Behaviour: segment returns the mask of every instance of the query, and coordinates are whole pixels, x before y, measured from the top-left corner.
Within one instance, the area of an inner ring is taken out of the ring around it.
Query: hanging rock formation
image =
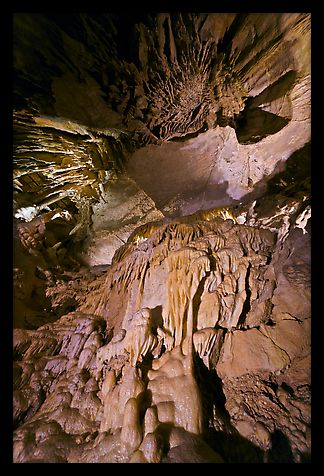
[[[161,13],[130,16],[119,14],[14,14],[14,236],[14,284],[13,463],[236,463],[309,462],[311,449],[310,276],[311,195],[310,184],[310,15],[306,13],[274,14]]]
[[[61,428],[59,442],[63,437],[68,443],[63,449],[53,447],[53,460],[123,462],[135,460],[157,462],[169,457],[173,432],[181,431],[201,439],[213,423],[213,412],[206,414],[204,391],[199,385],[198,366],[204,366],[210,377],[216,372],[221,379],[226,401],[224,410],[230,420],[230,426],[263,450],[268,450],[273,432],[280,431],[288,438],[296,455],[309,451],[309,408],[308,404],[309,364],[305,366],[309,347],[309,304],[304,303],[304,313],[282,313],[285,289],[277,285],[282,266],[276,245],[276,234],[267,229],[235,224],[232,220],[217,219],[190,223],[175,222],[156,226],[149,237],[136,246],[131,240],[124,250],[122,257],[107,270],[106,277],[88,296],[86,302],[76,311],[34,331],[16,330],[15,338],[17,378],[16,403],[16,420],[20,425],[15,434],[16,461],[42,460],[43,442],[26,447],[22,442],[31,439],[41,422]],[[290,274],[302,273],[302,263],[296,270],[294,241],[291,236],[285,243],[291,242]],[[114,317],[114,304],[118,299],[127,304]],[[285,397],[292,409],[288,414],[282,401]],[[207,404],[216,406],[217,395]],[[293,287],[300,286],[293,280]],[[56,445],[54,435],[51,444]]]

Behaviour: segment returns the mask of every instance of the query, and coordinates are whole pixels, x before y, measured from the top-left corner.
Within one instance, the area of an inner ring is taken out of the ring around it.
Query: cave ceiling
[[[13,113],[14,151],[13,165],[14,213],[19,222],[29,222],[39,216],[56,211],[54,216],[69,222],[68,237],[82,244],[83,260],[90,265],[110,262],[114,252],[139,225],[164,218],[187,215],[214,207],[239,206],[262,195],[270,178],[283,169],[287,159],[310,142],[310,14],[280,13],[265,14],[237,13],[113,14],[14,14],[14,109]],[[103,250],[100,243],[104,240],[106,244]],[[303,160],[307,162],[306,151]]]

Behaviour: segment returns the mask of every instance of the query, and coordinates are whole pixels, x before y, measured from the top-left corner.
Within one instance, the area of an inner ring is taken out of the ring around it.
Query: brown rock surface
[[[255,13],[65,14],[26,14],[14,14],[14,149],[13,153],[14,217],[14,359],[13,384],[14,462],[79,463],[236,463],[309,462],[311,447],[311,379],[310,236],[311,232],[310,171],[310,13]]]
[[[15,338],[17,378],[15,411],[20,433],[35,428],[40,420],[59,423],[62,434],[74,435],[74,446],[83,434],[111,435],[107,441],[107,453],[100,455],[100,461],[125,461],[140,460],[173,462],[187,459],[183,455],[189,448],[180,444],[166,455],[166,435],[162,425],[183,429],[191,434],[204,435],[207,415],[200,387],[196,380],[195,361],[201,358],[209,371],[216,370],[226,396],[225,406],[233,425],[241,435],[259,446],[265,451],[269,449],[269,435],[279,428],[286,434],[295,451],[307,451],[309,442],[304,436],[292,437],[294,427],[302,434],[309,424],[307,393],[298,398],[298,388],[310,385],[306,366],[292,397],[292,411],[298,420],[291,424],[281,405],[288,385],[284,376],[291,374],[309,354],[310,339],[309,320],[281,319],[270,326],[271,312],[249,329],[245,322],[252,310],[253,298],[257,299],[268,278],[266,271],[271,269],[273,252],[276,248],[273,235],[269,230],[234,224],[217,218],[213,221],[156,225],[148,238],[138,245],[130,241],[106,273],[106,280],[95,280],[96,286],[78,310],[34,331],[16,331]],[[214,326],[198,311],[203,303],[203,289],[218,296],[209,312],[214,316]],[[98,461],[93,453],[101,437],[93,436],[84,448],[86,461]],[[238,397],[246,380],[255,382],[239,405],[231,406]],[[216,461],[218,457],[207,456],[202,449],[201,456],[192,456],[194,462]],[[113,305],[121,292],[128,306],[118,311]],[[18,462],[32,457],[23,447],[16,456]],[[259,282],[246,278],[247,266],[258,278]],[[148,298],[152,291],[152,281],[159,292]],[[73,460],[76,449],[64,456]],[[283,420],[276,420],[277,405]],[[269,293],[266,297],[271,300],[275,294]],[[240,309],[237,318],[233,320],[236,310]],[[267,413],[260,411],[267,404]],[[262,382],[260,396],[258,384]],[[237,309],[237,298],[241,304]]]

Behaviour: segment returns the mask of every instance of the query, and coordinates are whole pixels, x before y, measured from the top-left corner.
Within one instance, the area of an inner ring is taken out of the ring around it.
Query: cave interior
[[[311,456],[311,47],[311,15],[307,13],[14,13],[13,24],[13,377],[13,463],[309,463]]]

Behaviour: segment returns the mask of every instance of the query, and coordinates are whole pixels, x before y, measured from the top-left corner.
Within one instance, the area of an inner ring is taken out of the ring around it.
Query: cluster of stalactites
[[[274,285],[265,276],[269,254],[274,242],[273,236],[270,231],[239,225],[234,225],[233,220],[206,221],[195,224],[181,223],[150,227],[146,244],[138,247],[112,266],[106,280],[107,293],[102,294],[99,309],[103,308],[105,300],[109,299],[109,292],[116,287],[123,290],[136,289],[137,296],[136,303],[138,311],[134,310],[132,317],[126,316],[123,322],[125,337],[119,342],[109,342],[106,360],[121,353],[129,356],[130,361],[133,366],[145,355],[155,348],[158,356],[161,351],[161,344],[166,351],[181,345],[185,338],[192,343],[192,335],[205,329],[230,329],[252,324],[255,313],[260,321],[264,319],[268,311],[267,301]],[[166,291],[165,299],[162,303],[162,325],[153,331],[150,309],[141,309],[141,304],[145,289],[147,276],[164,262],[167,269],[166,281],[163,285]],[[194,338],[194,346],[201,357],[205,356],[206,365],[209,365],[208,356],[211,352],[218,333],[205,331]],[[141,321],[147,313],[145,325]],[[204,337],[206,345],[201,344]],[[132,248],[132,242],[128,246]]]
[[[174,222],[163,224],[160,222],[149,223],[141,226],[134,231],[129,238],[126,244],[119,248],[116,252],[113,258],[113,263],[116,267],[117,275],[122,272],[121,267],[125,266],[125,258],[131,254],[130,262],[139,259],[137,255],[141,256],[141,251],[145,251],[145,257],[151,261],[166,258],[170,252],[185,246],[210,232],[222,235],[221,226],[222,222],[229,220],[234,223],[238,223],[232,209],[225,207],[214,208],[204,211],[198,212],[190,216],[181,218]]]
[[[102,368],[104,363],[119,355],[128,355],[131,364],[134,368],[138,361],[142,361],[143,358],[156,347],[158,341],[156,336],[152,334],[152,318],[150,309],[144,308],[134,314],[132,319],[126,329],[122,329],[109,343],[100,349],[97,356],[97,363],[99,372]]]
[[[199,285],[202,279],[210,269],[210,262],[208,256],[205,252],[190,247],[186,247],[170,254],[167,260],[169,271],[167,286],[167,303],[163,310],[163,320],[165,329],[167,329],[175,340],[175,345],[181,345],[183,338],[192,336],[193,330],[193,299],[197,291]]]
[[[268,262],[274,243],[273,235],[268,230],[234,224],[233,220],[213,221],[200,221],[196,223],[173,223],[155,228],[147,239],[108,270],[104,291],[100,290],[100,300],[91,305],[97,306],[94,315],[82,314],[82,329],[75,328],[76,317],[63,318],[54,326],[53,341],[46,340],[46,346],[55,357],[46,362],[46,368],[57,368],[61,373],[61,366],[68,365],[68,357],[72,357],[78,369],[89,373],[98,386],[98,399],[94,403],[94,425],[98,426],[100,437],[112,441],[106,460],[113,462],[160,462],[165,444],[159,430],[164,423],[197,435],[203,432],[203,412],[201,398],[195,375],[195,359],[199,357],[208,369],[215,369],[228,331],[246,326],[255,327],[265,320],[269,309],[268,302],[274,287]],[[24,352],[27,359],[44,351],[40,339],[25,352],[25,335],[17,340],[17,352]],[[123,300],[128,304],[115,319],[116,327],[111,323],[109,311],[116,304],[116,299]],[[105,320],[96,318],[105,305],[108,310]],[[64,339],[55,339],[63,323]],[[110,336],[103,345],[101,338]],[[107,327],[103,333],[103,324],[106,320]],[[155,308],[160,308],[158,315]]]

